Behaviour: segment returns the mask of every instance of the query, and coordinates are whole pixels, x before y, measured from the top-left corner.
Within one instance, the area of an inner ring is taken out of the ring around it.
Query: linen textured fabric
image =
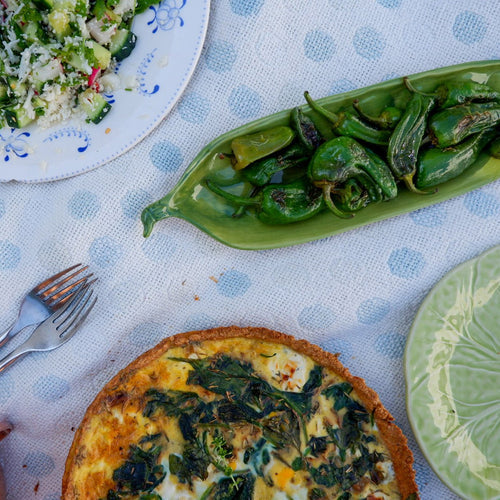
[[[122,156],[93,171],[65,180],[42,184],[3,183],[0,192],[0,330],[13,322],[24,294],[44,278],[77,262],[87,262],[98,277],[98,304],[79,333],[63,347],[50,353],[30,355],[0,374],[0,416],[11,420],[15,430],[0,444],[0,461],[5,471],[9,500],[58,500],[66,455],[84,412],[102,386],[131,361],[165,337],[180,332],[223,325],[263,326],[309,340],[332,352],[340,352],[340,360],[374,389],[410,440],[422,499],[452,500],[459,498],[438,479],[418,448],[406,417],[403,360],[405,341],[420,303],[441,277],[457,265],[500,243],[500,181],[443,203],[316,242],[275,250],[248,252],[225,247],[186,222],[176,219],[159,222],[148,239],[142,238],[141,209],[170,191],[199,150],[218,135],[259,117],[303,103],[304,89],[316,98],[435,68],[470,61],[500,58],[500,3],[496,0],[458,0],[451,2],[396,0],[318,0],[310,3],[297,0],[213,0],[207,37],[195,74],[174,109],[146,139]],[[179,7],[175,0],[164,0],[165,7]],[[14,346],[26,337],[26,333],[12,341]]]

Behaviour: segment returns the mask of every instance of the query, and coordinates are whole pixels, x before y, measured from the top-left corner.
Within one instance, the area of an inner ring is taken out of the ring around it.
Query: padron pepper
[[[377,145],[387,145],[391,134],[390,130],[382,130],[374,127],[366,123],[355,114],[348,111],[343,111],[338,113],[334,113],[324,108],[313,100],[307,91],[304,94],[306,100],[312,109],[330,121],[333,130],[337,135],[350,137]]]
[[[372,116],[363,111],[359,103],[358,99],[353,100],[353,107],[361,118],[366,122],[375,127],[383,129],[394,129],[397,124],[401,118],[403,112],[398,108],[394,106],[388,106],[382,110],[379,116]]]
[[[290,118],[292,127],[296,132],[298,139],[305,147],[311,151],[314,151],[324,140],[314,122],[311,118],[304,114],[300,108],[297,107],[292,110]]]
[[[389,165],[394,176],[398,180],[402,180],[410,190],[417,193],[424,194],[424,192],[416,188],[413,182],[413,177],[415,174],[419,148],[420,148],[426,129],[428,116],[435,104],[435,98],[422,95],[418,93],[413,93],[402,117],[393,132],[390,139],[387,152],[387,157]]]
[[[418,188],[426,189],[437,185],[459,176],[477,160],[481,152],[484,148],[494,136],[495,132],[491,129],[489,129],[473,136],[467,140],[456,146],[444,149],[434,147],[424,151],[420,154],[417,169],[416,179],[415,183]]]
[[[370,194],[360,182],[355,178],[350,178],[345,184],[342,189],[337,190],[332,196],[334,200],[334,205],[341,213],[348,214],[352,214],[367,206],[371,201]]]
[[[243,169],[251,163],[274,153],[289,145],[293,141],[295,134],[293,130],[287,126],[278,126],[264,131],[237,137],[231,142],[231,148],[236,160],[234,167],[237,170]]]
[[[405,84],[410,91],[437,98],[437,103],[440,108],[447,108],[458,105],[471,103],[477,101],[485,102],[490,101],[494,101],[500,99],[500,93],[499,93],[487,85],[472,81],[450,81],[440,85],[436,88],[434,92],[430,93],[423,92],[415,88],[411,83],[408,78],[405,78]]]
[[[496,137],[492,142],[489,149],[490,149],[490,155],[496,159],[500,159],[500,137]]]
[[[263,186],[269,183],[274,175],[288,168],[303,165],[309,160],[312,154],[310,150],[300,143],[293,143],[276,154],[256,161],[251,164],[241,172],[244,178],[256,186]]]
[[[242,206],[254,206],[257,210],[257,218],[262,222],[269,225],[280,224],[286,224],[303,221],[312,217],[319,213],[324,207],[323,199],[321,190],[312,185],[307,179],[303,178],[288,184],[271,184],[266,186],[254,197],[248,197],[238,196],[228,192],[208,179],[205,181],[207,188],[217,195],[222,197],[231,203]]]
[[[500,104],[494,103],[470,103],[472,104],[455,106],[438,112],[433,115],[429,121],[429,128],[433,143],[440,148],[445,148],[456,145],[471,135],[475,134],[494,126],[500,123]]]
[[[397,187],[394,179],[386,163],[374,153],[360,144],[353,138],[343,136],[335,138],[323,144],[317,149],[308,166],[308,176],[315,185],[323,190],[323,195],[326,204],[331,211],[341,217],[348,217],[353,215],[345,212],[335,205],[334,197],[340,197],[343,205],[349,205],[347,189],[355,187],[359,193],[360,189],[373,202],[391,199],[397,195]],[[352,179],[357,180],[354,184]]]

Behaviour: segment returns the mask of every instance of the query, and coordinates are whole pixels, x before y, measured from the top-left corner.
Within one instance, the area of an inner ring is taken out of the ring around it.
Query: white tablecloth
[[[500,181],[449,201],[317,242],[276,250],[245,252],[224,246],[178,218],[158,223],[150,239],[144,240],[139,216],[143,207],[170,191],[196,153],[214,137],[250,120],[302,103],[304,89],[319,97],[442,66],[469,61],[500,58],[500,3],[496,0],[456,0],[452,2],[397,0],[315,0],[213,0],[207,37],[195,74],[177,105],[156,130],[128,153],[96,170],[69,179],[45,184],[3,183],[0,192],[0,329],[12,323],[24,293],[41,279],[76,262],[87,262],[98,276],[98,304],[79,334],[66,345],[52,353],[29,356],[0,375],[0,415],[10,418],[16,430],[0,444],[0,459],[6,472],[9,500],[58,499],[66,454],[87,406],[109,378],[140,354],[163,338],[182,331],[230,324],[267,326],[314,342],[331,352],[341,352],[340,360],[376,390],[410,440],[422,499],[458,499],[435,475],[418,448],[407,419],[402,355],[412,320],[423,298],[448,270],[500,243]]]

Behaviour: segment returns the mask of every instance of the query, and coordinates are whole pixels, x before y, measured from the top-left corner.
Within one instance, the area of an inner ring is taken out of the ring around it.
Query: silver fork
[[[82,264],[77,264],[56,274],[45,280],[33,288],[25,297],[21,305],[18,317],[14,324],[5,331],[0,334],[0,347],[7,342],[7,340],[28,326],[41,322],[65,304],[77,292],[80,285],[85,284],[92,275],[91,273],[76,279],[80,273],[88,269],[88,266],[82,266]]]
[[[15,349],[9,354],[0,360],[0,372],[19,358],[30,352],[50,351],[59,347],[69,340],[76,332],[82,323],[86,318],[94,306],[97,300],[97,296],[92,297],[93,294],[92,283],[86,283],[81,285],[75,295],[59,310],[54,313],[35,328],[30,337],[22,344]]]

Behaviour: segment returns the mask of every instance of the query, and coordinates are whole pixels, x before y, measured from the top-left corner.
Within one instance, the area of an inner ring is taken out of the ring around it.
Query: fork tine
[[[79,263],[64,270],[48,278],[42,282],[37,285],[32,291],[33,293],[37,293],[45,288],[53,282],[74,269],[75,269],[83,264]]]
[[[81,284],[86,282],[89,278],[93,276],[93,273],[91,273],[70,284],[61,290],[57,290],[54,294],[42,298],[43,302],[47,303],[48,306],[53,307],[58,303],[65,302],[76,292],[77,288]],[[76,289],[72,292],[70,291]]]
[[[61,286],[68,282],[74,278],[79,274],[89,268],[89,266],[85,266],[66,277],[62,279],[59,279],[70,271],[83,264],[79,264],[70,268],[65,271],[63,271],[46,280],[40,284],[34,289],[34,293],[40,296],[44,299],[59,290]],[[46,287],[51,286],[48,288]]]
[[[93,290],[87,287],[86,288],[85,293],[80,297],[73,302],[77,302],[72,309],[68,314],[64,320],[57,327],[58,332],[63,326],[65,330],[60,333],[60,337],[68,330],[78,317],[89,301],[93,293]]]
[[[86,284],[91,285],[97,281],[97,277],[90,281],[86,280],[94,274],[91,274],[85,278],[83,278],[73,285],[67,287],[70,291],[60,299],[54,302],[51,300],[49,304],[53,311],[56,311],[70,300],[74,298],[75,294],[79,291],[82,286]]]
[[[87,290],[89,285],[88,283],[83,283],[76,292],[71,300],[70,300],[52,316],[52,322],[55,324],[60,324],[64,323],[71,314],[77,304],[81,301]]]
[[[93,291],[92,289],[85,303],[80,309],[80,310],[73,320],[59,336],[60,338],[64,337],[64,340],[68,340],[78,329],[82,322],[86,319],[88,315],[95,305],[97,301],[97,295],[89,305],[88,302],[91,297]]]

